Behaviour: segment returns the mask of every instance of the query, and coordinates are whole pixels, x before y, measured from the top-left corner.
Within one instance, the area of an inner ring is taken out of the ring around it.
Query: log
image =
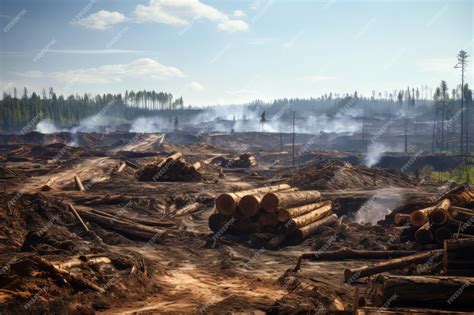
[[[198,171],[201,167],[201,163],[199,162],[197,162],[193,164],[192,167],[193,171]]]
[[[80,223],[86,232],[89,232],[89,228],[87,226],[84,222],[79,214],[73,206],[72,204],[68,204],[68,207],[76,218]]]
[[[453,234],[450,228],[442,226],[443,227],[436,228],[435,230],[434,237],[437,242],[441,244],[443,244],[445,240],[451,239],[453,236]]]
[[[134,169],[140,169],[140,166],[139,165],[134,163],[134,162],[127,160],[125,160],[125,163],[130,167]]]
[[[321,207],[332,204],[331,203],[331,201],[327,200],[328,201],[324,201],[301,206],[292,208],[284,209],[277,212],[277,216],[279,221],[281,222],[285,222],[291,219],[291,218],[295,218],[310,212]]]
[[[271,250],[275,250],[276,249],[286,240],[287,236],[288,235],[282,234],[277,234],[267,243],[266,248]]]
[[[110,229],[130,237],[134,237],[146,240],[155,239],[157,235],[161,236],[165,235],[164,231],[159,229],[154,228],[141,224],[136,223],[132,223],[122,220],[118,219],[111,220],[111,218],[102,216],[91,212],[81,211],[81,215],[90,221],[92,221],[101,226],[105,228]]]
[[[473,222],[474,220],[474,211],[466,208],[463,208],[453,206],[449,208],[448,212],[450,217],[459,221],[468,222]]]
[[[332,206],[331,204],[325,205],[310,212],[295,218],[289,220],[282,226],[283,232],[287,233],[300,229],[305,226],[309,225],[333,214],[332,210]]]
[[[304,253],[300,256],[296,265],[293,271],[295,272],[300,270],[302,261],[304,260],[317,261],[336,261],[358,259],[388,259],[407,256],[412,255],[417,253],[417,251],[391,250],[383,251],[361,250],[356,250],[348,248],[342,248],[342,249],[331,251],[320,251],[309,253]]]
[[[434,251],[423,252],[412,255],[388,260],[375,264],[352,269],[345,269],[344,274],[344,278],[346,282],[351,282],[356,280],[360,278],[366,277],[384,272],[402,268],[414,264],[422,263],[433,257],[436,259],[436,255],[441,255],[443,250],[432,250]]]
[[[241,213],[246,217],[252,217],[258,214],[260,207],[261,202],[266,192],[262,192],[264,193],[246,195],[241,198],[239,202],[238,207]],[[291,189],[280,190],[283,192],[297,191],[299,189],[295,188],[289,188]]]
[[[446,223],[448,221],[449,217],[448,211],[438,208],[434,210],[433,210],[430,215],[430,222],[434,225],[442,225]]]
[[[196,212],[201,208],[202,204],[198,202],[194,202],[196,203],[192,203],[180,209],[175,212],[175,216],[181,216],[192,213]]]
[[[429,207],[424,209],[418,210],[415,211],[410,214],[410,223],[416,227],[420,227],[424,225],[425,223],[429,221],[429,217],[432,212],[436,209],[442,209],[447,211],[449,209],[450,203],[449,199],[445,198],[439,202],[434,206]]]
[[[397,298],[393,300],[391,305],[398,306],[423,306],[427,305],[444,308],[451,310],[454,307],[468,307],[472,308],[474,297],[474,278],[470,277],[434,276],[410,276],[388,275],[383,275],[380,279],[384,299],[388,299],[396,294]]]
[[[333,225],[337,222],[338,218],[336,214],[332,214],[332,215],[326,217],[318,221],[312,223],[308,225],[304,226],[290,234],[289,237],[293,241],[297,243],[299,243],[303,242],[303,240],[319,231],[323,226],[328,226]]]
[[[211,214],[209,218],[208,223],[210,230],[216,233],[222,230],[228,222],[232,222],[233,218],[233,217],[229,215],[225,215],[221,213],[216,212],[216,213]]]
[[[77,175],[75,176],[74,177],[74,181],[75,179],[76,186],[79,191],[85,191],[84,187],[79,177]]]
[[[394,218],[394,221],[397,226],[401,226],[410,222],[410,214],[396,214]]]
[[[55,180],[53,179],[55,178],[49,178],[45,184],[45,185],[42,186],[41,191],[50,191],[52,189],[52,185],[53,185]]]
[[[158,221],[149,219],[143,219],[132,217],[134,218],[119,214],[112,214],[94,209],[90,208],[89,212],[106,217],[110,218],[113,221],[117,220],[115,219],[119,219],[122,221],[126,221],[133,224],[137,223],[149,226],[171,227],[173,227],[175,224],[171,222]]]
[[[172,161],[176,161],[182,158],[182,154],[179,152],[177,152],[171,155],[166,158],[165,158],[160,162],[158,163],[157,167],[161,167],[163,166],[167,163]]]
[[[262,228],[269,227],[274,227],[278,225],[279,223],[277,216],[275,213],[261,213],[257,220],[258,225]]]
[[[432,232],[431,230],[431,226],[429,222],[426,222],[425,224],[416,231],[415,236],[416,241],[422,245],[430,244],[434,241],[434,237]]]
[[[120,173],[124,170],[127,165],[127,164],[126,162],[122,162],[119,166],[116,172],[119,173]]]
[[[286,193],[284,192],[270,192],[265,195],[262,200],[261,204],[263,209],[267,212],[276,212],[284,209],[303,205],[320,201],[321,195],[319,191],[313,191],[299,191]]]
[[[115,205],[124,202],[125,198],[123,195],[115,195],[111,196],[109,195],[105,195],[107,196],[91,199],[93,200],[85,201],[82,203],[87,206],[107,205]]]
[[[232,193],[226,193],[219,195],[216,199],[216,209],[221,213],[229,215],[233,213],[236,209],[241,198],[242,198],[246,195],[250,195],[265,192],[271,192],[278,191],[291,188],[286,184],[282,184],[280,185],[270,186],[247,190],[240,191]]]

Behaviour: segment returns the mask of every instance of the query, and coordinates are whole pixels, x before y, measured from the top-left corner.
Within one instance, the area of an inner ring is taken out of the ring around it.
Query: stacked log
[[[276,249],[284,243],[291,244],[297,244],[319,231],[325,226],[334,225],[339,217],[332,212],[332,204],[330,200],[321,201],[321,194],[317,191],[299,191],[285,184],[222,194],[216,198],[216,212],[209,217],[209,228],[219,236],[225,233],[247,237],[255,243],[262,244],[269,249]]]
[[[443,266],[444,270],[447,274],[460,275],[467,275],[471,276],[474,275],[474,238],[468,238],[464,239],[453,239],[444,241],[443,258]]]
[[[242,154],[238,157],[234,158],[228,158],[221,156],[212,159],[211,162],[212,163],[224,168],[247,168],[258,165],[255,156],[252,154],[247,152]]]
[[[444,198],[435,204],[425,208],[417,210],[409,214],[399,214],[395,215],[395,224],[401,226],[400,235],[400,242],[414,240],[420,244],[425,245],[437,242],[442,245],[445,240],[456,238],[464,238],[474,234],[474,228],[472,225],[474,222],[474,210],[453,205],[449,198]]]
[[[181,153],[177,152],[165,158],[160,158],[146,165],[137,172],[137,179],[141,181],[192,181],[201,179],[201,175],[198,171],[202,165],[198,162],[191,164],[186,162]]]

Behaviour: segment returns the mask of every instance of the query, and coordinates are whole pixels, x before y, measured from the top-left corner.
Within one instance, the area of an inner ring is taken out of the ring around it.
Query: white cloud
[[[456,59],[454,58],[430,58],[432,59],[427,59],[418,61],[417,63],[417,67],[423,72],[445,73],[445,74],[454,72],[454,66],[456,63]]]
[[[119,12],[115,11],[114,12],[103,10],[101,10],[92,14],[85,18],[77,20],[75,23],[88,28],[102,30],[108,29],[112,25],[124,22],[126,19],[125,15]]]
[[[247,15],[241,10],[235,10],[233,14],[235,18],[236,17],[244,17]]]
[[[181,26],[190,25],[194,20],[203,19],[218,23],[219,29],[226,30],[231,32],[248,29],[248,25],[244,22],[239,20],[232,20],[225,14],[212,6],[204,4],[198,0],[150,0],[149,5],[137,5],[133,13],[135,21],[139,23],[153,22],[154,23],[161,23],[174,26]]]
[[[191,82],[189,86],[190,86],[190,88],[194,91],[199,92],[204,90],[204,87],[199,83],[195,81],[194,81],[192,82]]]
[[[248,30],[248,24],[245,22],[241,20],[227,20],[218,24],[218,28],[221,30],[229,32],[245,31]]]
[[[90,84],[106,84],[120,82],[128,78],[135,78],[149,80],[162,80],[175,77],[180,78],[185,76],[180,70],[174,67],[164,65],[155,60],[148,58],[142,58],[133,61],[127,64],[117,64],[105,65],[94,68],[78,69],[64,71],[52,72],[30,71],[16,74],[23,77],[32,78],[49,78],[61,82],[70,82]]]

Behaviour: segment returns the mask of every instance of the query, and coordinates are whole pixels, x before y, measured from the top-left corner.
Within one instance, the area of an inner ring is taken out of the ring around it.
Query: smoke
[[[129,131],[139,133],[146,133],[163,132],[172,130],[174,128],[172,125],[173,121],[167,120],[161,117],[156,116],[149,118],[142,117],[135,119],[132,123]]]
[[[110,117],[103,113],[98,113],[98,114],[88,117],[80,121],[79,125],[71,128],[69,132],[74,134],[78,132],[86,133],[99,132],[109,133],[118,130],[120,125],[127,122],[126,120],[114,117]]]
[[[368,146],[366,155],[364,158],[364,162],[365,166],[370,167],[371,167],[379,162],[381,158],[384,153],[390,150],[390,147],[387,146],[381,143],[372,143]]]
[[[375,195],[365,203],[361,207],[356,213],[354,217],[354,221],[358,223],[368,223],[375,224],[379,221],[384,219],[386,215],[390,214],[395,208],[403,204],[404,199],[399,191],[393,191],[397,188],[385,188],[377,191]]]
[[[49,134],[61,132],[66,130],[60,129],[59,129],[51,119],[47,118],[46,118],[37,123],[35,130],[36,131],[45,134]]]

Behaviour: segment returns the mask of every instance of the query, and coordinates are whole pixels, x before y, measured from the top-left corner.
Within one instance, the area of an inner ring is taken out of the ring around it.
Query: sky
[[[284,0],[220,1],[188,0],[0,0],[0,87],[2,91],[12,91],[15,85],[22,92],[24,85],[32,92],[53,87],[59,94],[118,93],[127,90],[152,90],[170,92],[176,97],[182,96],[186,105],[199,106],[243,103],[258,99],[267,101],[287,97],[317,97],[325,93],[357,93],[369,96],[373,90],[380,92],[424,86],[435,87],[444,79],[451,89],[459,83],[460,71],[454,68],[458,51],[464,49],[472,56],[474,8],[472,0],[444,1],[324,0],[320,1]],[[467,83],[473,80],[472,61],[467,73]]]

